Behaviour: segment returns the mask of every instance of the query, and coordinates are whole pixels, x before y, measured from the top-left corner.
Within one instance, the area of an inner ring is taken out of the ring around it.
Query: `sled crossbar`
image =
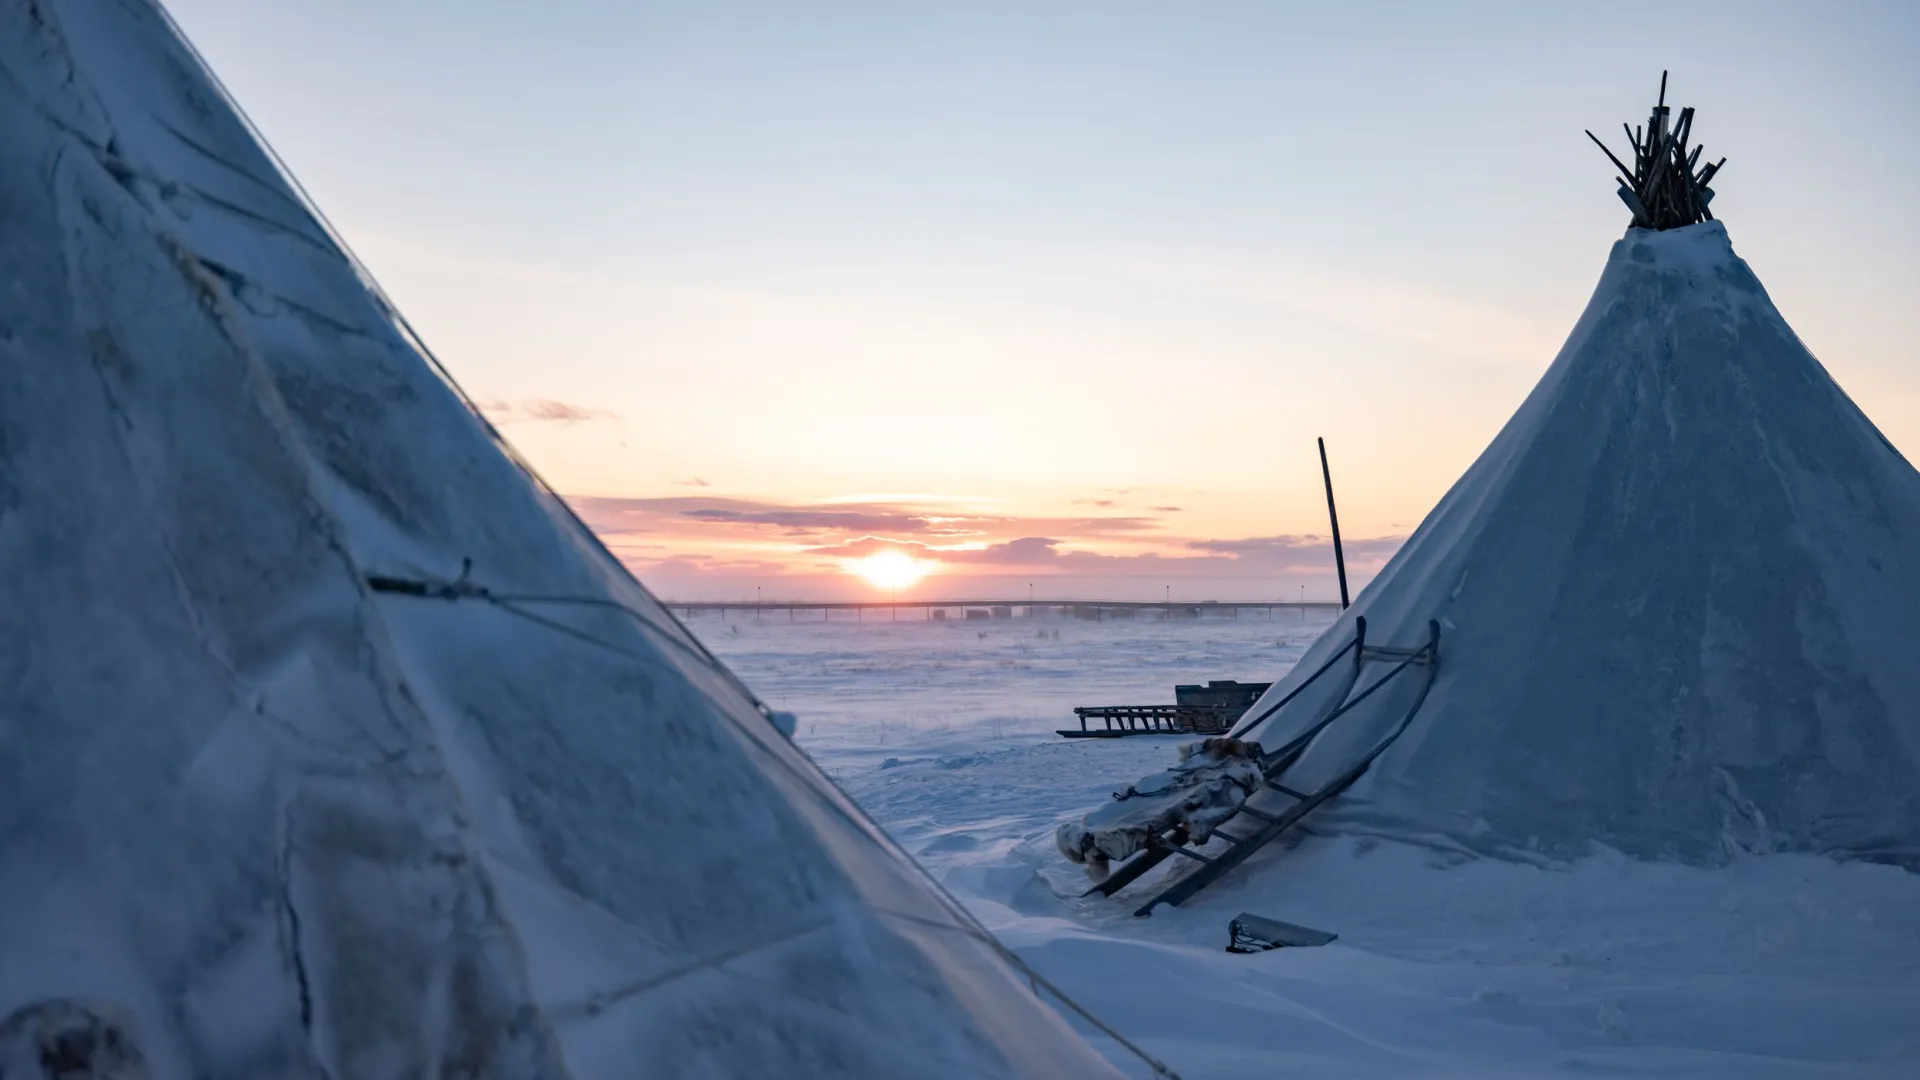
[[[1363,649],[1364,659],[1389,660],[1410,659],[1413,663],[1420,664],[1429,663],[1425,646],[1413,648],[1402,648],[1382,646],[1367,646]]]
[[[1428,641],[1417,647],[1379,650],[1365,645],[1365,621],[1357,618],[1354,640],[1284,698],[1282,705],[1331,669],[1334,662],[1350,653],[1355,657],[1338,695],[1331,698],[1328,711],[1294,739],[1261,759],[1265,787],[1293,799],[1294,803],[1278,814],[1242,805],[1234,816],[1244,815],[1261,824],[1255,831],[1238,837],[1216,832],[1228,845],[1217,855],[1203,856],[1190,845],[1181,827],[1150,838],[1144,850],[1085,893],[1112,896],[1173,855],[1188,855],[1203,865],[1156,894],[1134,914],[1144,916],[1162,903],[1178,905],[1221,877],[1353,783],[1405,731],[1427,697],[1437,670],[1440,631],[1437,621],[1430,621]],[[1313,791],[1303,791],[1283,783],[1283,775],[1320,733],[1406,670],[1417,665],[1425,671],[1417,697],[1394,729],[1353,765]],[[1356,694],[1352,692],[1364,663],[1396,661],[1393,667]],[[1264,717],[1277,711],[1277,706],[1263,712]]]

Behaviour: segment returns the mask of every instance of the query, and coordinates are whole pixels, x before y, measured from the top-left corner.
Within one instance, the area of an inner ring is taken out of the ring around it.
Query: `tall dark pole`
[[[1349,597],[1343,552],[1328,461],[1323,438],[1317,438],[1326,491],[1339,586],[1341,606],[1345,610],[1349,605]]]

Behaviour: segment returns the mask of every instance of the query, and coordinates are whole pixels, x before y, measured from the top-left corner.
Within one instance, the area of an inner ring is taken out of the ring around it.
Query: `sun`
[[[847,561],[844,566],[847,571],[862,578],[875,587],[887,591],[895,591],[913,586],[925,578],[932,568],[931,564],[897,550],[885,550],[860,559]]]

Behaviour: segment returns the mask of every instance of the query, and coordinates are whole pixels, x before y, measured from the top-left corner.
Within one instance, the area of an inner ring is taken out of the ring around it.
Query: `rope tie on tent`
[[[614,601],[596,597],[501,593],[471,580],[471,559],[463,559],[461,573],[451,581],[370,574],[364,580],[371,591],[386,594],[452,601],[471,600],[488,603],[504,611],[566,635],[641,660],[629,647],[599,638],[516,605],[542,603],[608,608],[624,612],[649,628],[653,624],[642,612]],[[993,935],[935,878],[905,851],[893,850],[894,854],[919,874],[955,921],[951,925],[887,908],[875,908],[882,914],[948,932],[955,932],[977,941],[1026,978],[1038,998],[1042,990],[1141,1061],[1163,1080],[1181,1080],[1178,1073],[1115,1030],[1045,977]],[[875,825],[851,814],[834,799],[823,799],[830,810],[862,835],[872,836],[884,846],[898,847]],[[824,774],[809,776],[801,773],[783,754],[769,753],[776,765],[802,781],[818,781]],[[764,713],[768,709],[755,698],[755,703]],[[750,746],[763,746],[758,740],[750,740]]]
[[[463,559],[461,574],[451,581],[369,574],[364,578],[369,588],[376,592],[452,601],[479,600],[563,634],[630,656],[630,650],[596,636],[525,609],[519,605],[540,604],[602,608],[626,615],[644,627],[658,632],[667,641],[705,664],[708,654],[687,648],[680,639],[639,608],[601,597],[527,593],[500,593],[470,580],[471,559]],[[770,710],[748,690],[747,697],[762,713]]]

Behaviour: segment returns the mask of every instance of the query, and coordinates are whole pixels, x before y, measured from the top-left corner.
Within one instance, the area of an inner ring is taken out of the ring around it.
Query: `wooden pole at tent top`
[[[1700,167],[1702,149],[1698,144],[1688,147],[1693,133],[1694,108],[1683,108],[1675,119],[1666,103],[1667,73],[1663,70],[1659,96],[1644,130],[1624,127],[1633,157],[1629,166],[1589,130],[1586,134],[1602,151],[1617,172],[1617,194],[1633,215],[1633,227],[1654,230],[1675,229],[1713,219],[1709,204],[1715,195],[1709,184],[1724,165],[1726,158]]]

